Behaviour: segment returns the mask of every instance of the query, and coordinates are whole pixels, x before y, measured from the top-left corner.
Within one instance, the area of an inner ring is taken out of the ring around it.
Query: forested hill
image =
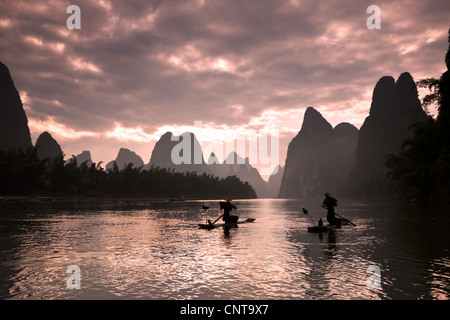
[[[439,79],[431,78],[419,80],[418,85],[430,89],[430,93],[424,99],[425,108],[428,104],[436,103],[438,107],[438,114],[436,118],[429,116],[427,121],[415,125],[415,133],[412,137],[405,140],[400,153],[388,155],[386,163],[391,178],[395,185],[395,191],[402,197],[431,204],[450,204],[450,198],[450,30],[449,28],[448,49],[445,58],[446,70]]]
[[[71,161],[64,161],[63,156],[41,160],[38,155],[38,148],[34,147],[25,150],[14,148],[0,150],[0,194],[6,195],[31,194],[91,195],[126,195],[152,197],[170,197],[175,195],[196,198],[221,198],[225,197],[240,198],[257,198],[254,189],[246,182],[242,182],[236,177],[219,178],[212,175],[203,174],[199,175],[194,172],[182,173],[169,169],[152,167],[146,170],[129,165],[120,171],[116,164],[112,169],[106,171],[101,167],[101,163],[97,164],[93,163],[89,165],[86,163],[78,164],[75,156]]]

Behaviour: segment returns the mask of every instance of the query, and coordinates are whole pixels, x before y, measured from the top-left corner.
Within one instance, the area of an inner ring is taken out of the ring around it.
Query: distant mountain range
[[[276,197],[278,192],[278,187],[276,179],[269,183],[263,179],[257,169],[250,165],[248,159],[244,159],[234,152],[231,152],[221,164],[214,154],[209,155],[208,161],[206,162],[199,142],[193,133],[186,132],[179,136],[175,136],[170,132],[166,132],[155,145],[149,163],[142,168],[147,169],[152,166],[156,167],[171,168],[178,172],[184,172],[188,171],[195,172],[199,174],[209,174],[223,178],[227,176],[237,176],[241,181],[246,182],[253,186],[258,197]],[[176,148],[182,142],[191,147],[178,150]],[[173,162],[173,156],[183,161],[179,164]],[[187,151],[190,154],[182,154]]]
[[[106,170],[113,170],[115,161],[120,171],[130,163],[134,167],[144,170],[154,167],[170,168],[178,172],[194,171],[198,173],[224,177],[234,175],[252,185],[259,197],[301,198],[321,195],[324,191],[334,192],[341,191],[350,194],[360,194],[372,190],[368,187],[379,179],[385,179],[386,169],[384,165],[384,159],[387,154],[399,152],[404,139],[412,134],[411,124],[425,119],[426,115],[422,108],[415,83],[411,75],[406,72],[400,75],[397,81],[391,76],[382,77],[375,86],[369,115],[365,120],[360,130],[348,123],[341,123],[333,128],[313,106],[306,109],[301,129],[289,144],[285,166],[277,168],[267,183],[247,159],[232,151],[222,163],[211,153],[205,161],[201,146],[194,134],[187,132],[178,137],[169,132],[165,133],[155,145],[149,162],[145,164],[141,157],[134,152],[125,148],[120,149],[115,160],[109,162],[106,166]],[[32,147],[28,121],[18,92],[7,67],[0,61],[0,149],[9,147],[24,148]],[[43,132],[36,141],[39,158],[52,158],[62,154],[61,148],[49,132]],[[90,166],[92,162],[90,151],[86,150],[75,157],[78,165],[85,163]],[[181,142],[189,148],[179,148]]]

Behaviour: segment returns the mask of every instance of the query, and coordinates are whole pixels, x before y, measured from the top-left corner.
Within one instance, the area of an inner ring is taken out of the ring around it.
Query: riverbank
[[[212,196],[191,196],[187,197],[161,196],[135,195],[0,195],[0,203],[32,203],[55,202],[69,202],[92,201],[146,201],[159,202],[163,201],[172,202],[180,202],[192,200],[215,200],[225,198],[227,197],[222,195]]]
[[[158,197],[151,197],[153,198],[145,197],[116,196],[0,196],[0,203],[24,203],[47,202],[70,202],[89,201],[93,201],[97,200],[100,201],[123,200],[127,200],[134,201],[138,200],[159,201],[168,201],[168,198]]]

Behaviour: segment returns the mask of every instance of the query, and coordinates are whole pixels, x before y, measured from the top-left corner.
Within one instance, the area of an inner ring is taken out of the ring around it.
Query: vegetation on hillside
[[[391,154],[387,156],[386,165],[389,169],[389,175],[392,180],[399,195],[403,197],[431,204],[450,204],[450,29],[449,31],[449,47],[445,59],[447,70],[439,79],[431,78],[420,80],[417,85],[430,89],[430,94],[426,95],[423,101],[424,108],[436,102],[438,113],[436,117],[428,116],[426,122],[415,124],[415,134],[403,142],[402,151],[396,155]]]
[[[43,194],[48,193],[70,195],[125,195],[157,197],[169,197],[175,195],[182,195],[188,197],[221,197],[246,198],[257,198],[254,189],[246,182],[242,182],[235,176],[220,178],[212,175],[204,174],[199,175],[194,172],[175,172],[174,169],[158,168],[153,167],[148,170],[142,170],[129,165],[120,171],[116,164],[113,168],[106,171],[101,167],[101,163],[97,164],[93,163],[89,167],[86,163],[78,164],[75,156],[69,161],[65,161],[62,156],[51,159],[40,160],[37,154],[37,147],[25,150],[14,148],[0,150],[0,194]]]

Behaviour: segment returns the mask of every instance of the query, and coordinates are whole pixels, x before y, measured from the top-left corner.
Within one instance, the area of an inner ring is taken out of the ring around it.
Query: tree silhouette
[[[25,150],[14,148],[0,150],[0,194],[9,194],[52,193],[71,195],[75,194],[82,195],[130,195],[168,197],[175,195],[182,195],[196,197],[218,197],[231,196],[235,198],[255,198],[256,194],[254,190],[247,182],[243,183],[236,176],[223,179],[205,173],[200,175],[195,172],[175,172],[175,169],[153,167],[143,171],[141,167],[135,168],[131,163],[121,170],[114,161],[113,168],[106,171],[102,168],[101,163],[93,163],[88,166],[87,162],[79,164],[75,156],[64,162],[64,154],[51,159],[39,160],[36,147]]]
[[[424,202],[441,204],[450,202],[450,86],[450,28],[449,30],[449,47],[445,59],[447,70],[439,79],[429,78],[419,81],[420,86],[429,88],[431,93],[425,96],[422,104],[426,107],[432,103],[438,103],[438,114],[435,120],[430,115],[425,123],[415,124],[415,133],[411,138],[404,141],[401,152],[397,155],[391,154],[387,156],[385,165],[389,168],[389,174],[399,194],[404,197],[417,199]]]
[[[0,150],[0,192],[5,193],[12,193],[21,194],[40,189],[44,182],[45,178],[46,160],[40,160],[37,153],[37,148],[29,148],[25,149],[12,147],[7,149]]]

